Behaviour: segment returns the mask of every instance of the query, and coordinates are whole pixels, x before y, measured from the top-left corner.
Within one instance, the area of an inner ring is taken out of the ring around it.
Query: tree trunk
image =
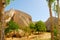
[[[57,35],[57,39],[60,40],[60,18],[59,7],[59,0],[57,0],[57,2],[58,8],[57,6],[58,12],[58,23],[57,32],[58,30]]]
[[[0,36],[0,40],[4,40],[4,25],[5,27],[4,20],[4,1],[6,0],[0,0],[0,33],[1,31]]]
[[[50,18],[51,30],[51,40],[54,40],[54,25],[53,20],[52,11],[50,2],[49,1],[49,6]]]

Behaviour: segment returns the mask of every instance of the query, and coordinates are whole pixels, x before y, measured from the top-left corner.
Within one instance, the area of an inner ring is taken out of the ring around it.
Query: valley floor
[[[6,40],[51,40],[51,33],[45,32],[45,33],[37,35],[31,35],[28,37],[16,38],[6,38]]]

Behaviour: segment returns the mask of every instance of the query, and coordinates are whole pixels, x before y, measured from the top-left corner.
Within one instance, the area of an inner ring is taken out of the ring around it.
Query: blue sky
[[[46,0],[15,0],[14,2],[10,2],[12,3],[6,7],[6,10],[8,10],[12,8],[23,11],[27,13],[32,16],[32,20],[35,21],[40,21],[38,20],[46,21],[49,17],[49,13],[48,6]]]

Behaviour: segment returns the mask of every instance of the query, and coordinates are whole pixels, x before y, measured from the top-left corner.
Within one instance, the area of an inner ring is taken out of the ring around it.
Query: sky
[[[15,0],[15,1],[10,3],[10,5],[9,5],[4,9],[7,10],[8,10],[12,8],[15,9],[20,10],[27,13],[27,14],[31,15],[33,21],[40,21],[38,20],[46,21],[49,17],[49,11],[48,6],[46,0]]]

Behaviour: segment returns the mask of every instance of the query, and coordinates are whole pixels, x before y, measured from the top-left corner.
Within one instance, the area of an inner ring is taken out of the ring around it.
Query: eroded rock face
[[[15,10],[15,13],[12,19],[12,20],[18,24],[18,25],[23,26],[28,26],[31,21],[32,23],[32,19],[31,16],[25,13],[18,10]]]
[[[28,24],[33,21],[32,20],[31,16],[24,12],[17,10],[12,9],[7,11],[6,11],[4,15],[5,22],[7,23],[11,20],[13,20],[13,21],[17,23],[15,24],[18,24],[20,28],[23,27],[23,29],[25,25],[25,27],[30,25]],[[19,32],[16,32],[16,36],[20,35],[21,36],[24,34],[22,30],[22,33],[20,29]],[[9,36],[13,36],[13,35],[15,31],[14,31],[9,34],[10,33],[6,34]],[[14,36],[15,36],[15,35],[14,34]]]
[[[12,9],[10,10],[5,12],[4,17],[5,22],[8,23],[10,20],[14,20],[12,21],[16,22],[16,25],[17,23],[20,27],[29,26],[29,23],[33,21],[32,20],[31,16],[24,12],[17,10]],[[25,32],[21,30],[15,31],[16,30],[13,31],[9,33],[8,32],[6,36],[9,37],[16,37],[14,36],[18,37],[21,37],[25,35],[24,33]],[[0,33],[0,35],[1,35],[1,34]]]
[[[12,18],[15,12],[15,10],[13,9],[10,10],[5,12],[5,22],[8,23]]]
[[[49,19],[45,22],[47,29],[47,31],[51,31],[51,29],[50,18],[47,18]],[[55,17],[53,17],[54,26],[57,26],[58,22],[58,19]]]
[[[17,10],[12,9],[8,11],[6,11],[5,16],[5,20],[7,23],[11,20],[12,20],[17,23],[20,27],[27,26],[28,26],[31,21],[32,23],[32,20],[31,16],[24,12]]]

